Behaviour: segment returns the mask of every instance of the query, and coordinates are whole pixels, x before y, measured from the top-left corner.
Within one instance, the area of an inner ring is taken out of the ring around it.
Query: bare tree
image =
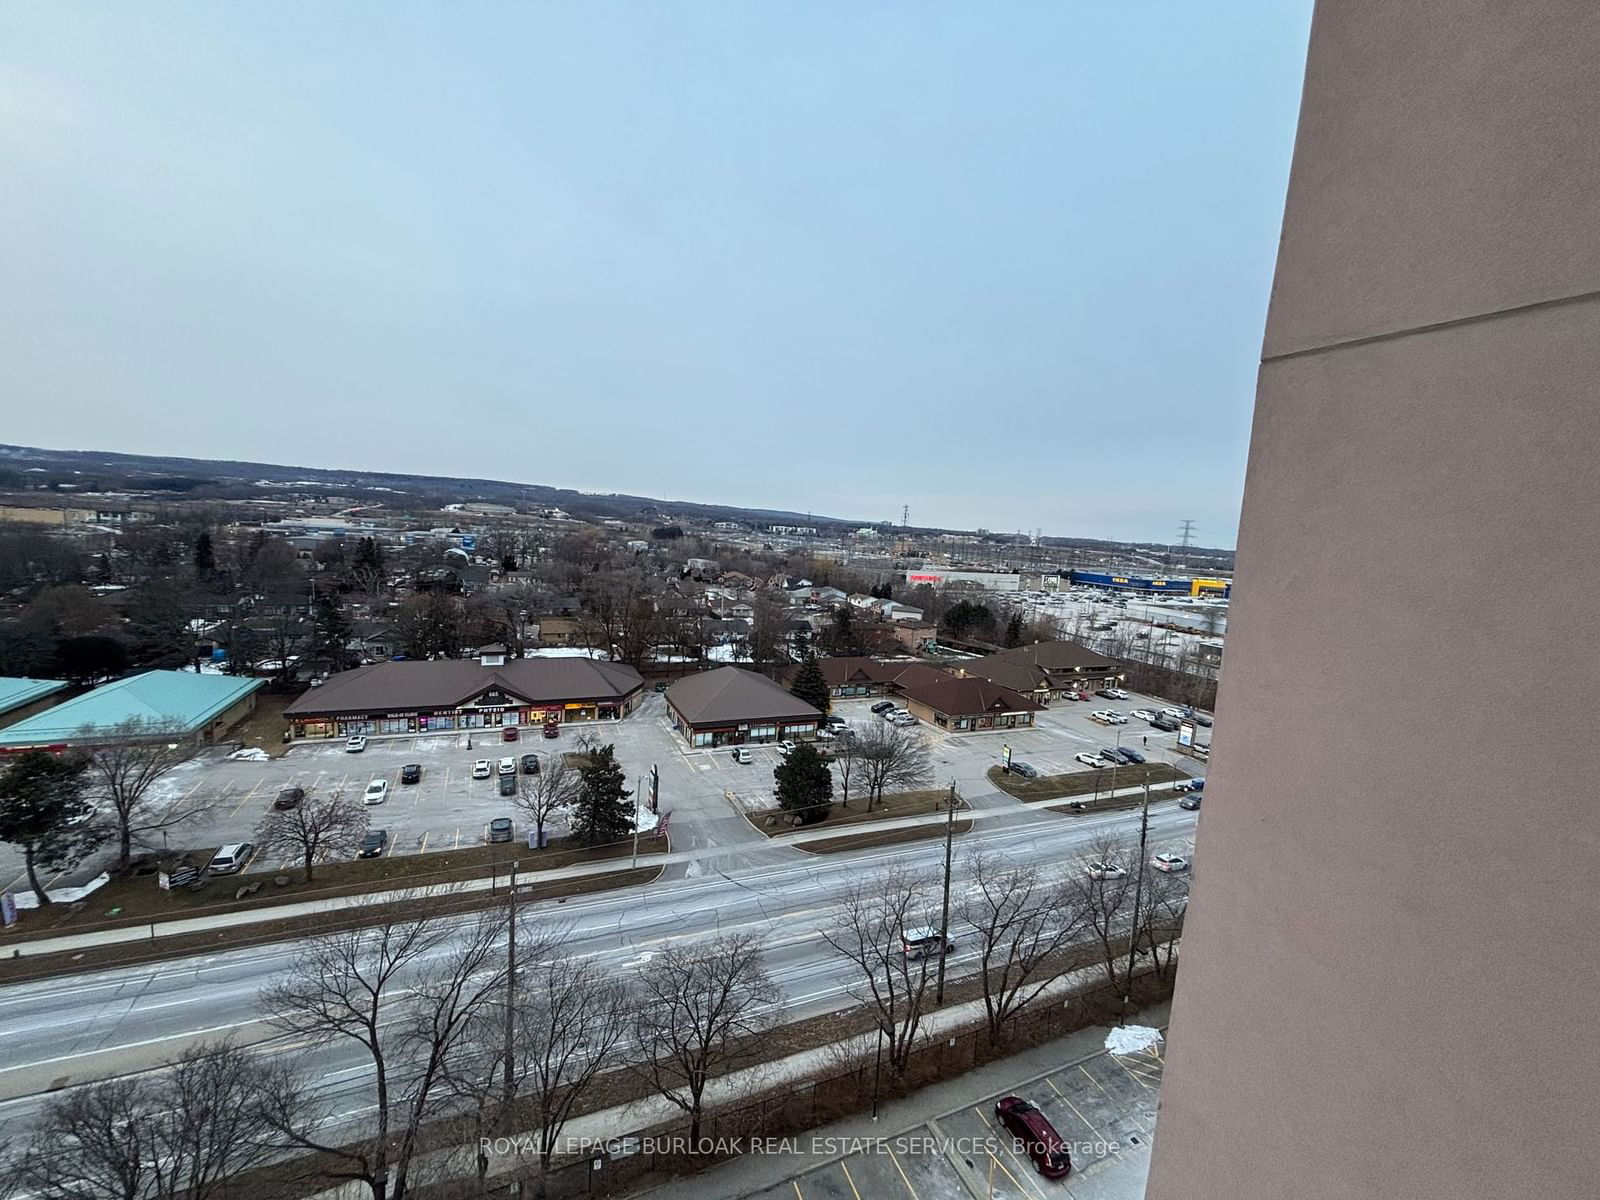
[[[520,776],[517,793],[512,804],[535,825],[537,846],[543,847],[545,826],[551,818],[570,808],[578,798],[582,785],[581,773],[567,763],[564,756],[558,753],[547,756],[545,763],[538,774]]]
[[[169,830],[205,810],[207,803],[191,801],[182,795],[157,786],[167,775],[195,758],[200,748],[192,738],[156,722],[134,719],[116,726],[101,744],[92,750],[89,762],[91,784],[109,804],[119,843],[118,870],[128,869],[135,843],[163,830]]]
[[[1189,884],[1187,876],[1166,872],[1148,871],[1144,880],[1139,918],[1140,942],[1150,952],[1153,968],[1159,978],[1165,978],[1170,969],[1177,938],[1181,930],[1189,896]]]
[[[389,919],[375,926],[323,935],[306,941],[286,977],[262,994],[268,1023],[317,1044],[352,1043],[364,1050],[372,1065],[372,1104],[375,1126],[371,1136],[351,1143],[325,1136],[329,1114],[319,1105],[312,1082],[291,1066],[279,1066],[266,1088],[265,1116],[279,1145],[323,1155],[327,1180],[365,1183],[374,1200],[404,1200],[411,1185],[421,1130],[449,1094],[443,1086],[446,1062],[465,1038],[473,1020],[493,999],[504,980],[495,952],[506,926],[502,913],[488,913],[471,923]]]
[[[226,1041],[196,1045],[161,1072],[88,1085],[52,1098],[45,1107],[29,1141],[12,1166],[12,1180],[36,1200],[206,1200],[225,1194],[228,1178],[263,1161],[271,1150],[260,1102],[258,1064],[248,1052]]]
[[[292,809],[269,811],[258,825],[255,838],[262,851],[300,859],[303,865],[305,883],[313,882],[315,863],[332,858],[343,858],[354,854],[368,831],[370,813],[364,804],[346,798],[341,791],[336,790],[324,796],[308,796]]]
[[[934,926],[929,878],[897,863],[877,875],[855,879],[843,895],[837,919],[821,932],[825,941],[855,966],[860,975],[851,994],[870,1010],[883,1036],[892,1070],[898,1075],[906,1070],[924,1014],[927,990],[931,980],[931,959],[938,953],[914,954],[903,939],[907,930]]]
[[[749,932],[723,935],[702,946],[671,945],[660,952],[641,970],[639,1005],[635,1021],[636,1041],[648,1058],[641,1070],[658,1093],[689,1115],[691,1144],[698,1142],[706,1089],[712,1078],[763,1056],[758,1036],[777,1021],[779,992],[766,970],[758,936]]]
[[[978,846],[967,856],[971,886],[960,902],[960,914],[977,932],[980,954],[980,977],[990,1040],[1001,1041],[1006,1023],[1031,1003],[1050,982],[1049,962],[1070,945],[1082,928],[1084,917],[1068,887],[1047,884],[1036,864],[1016,864]]]
[[[840,803],[847,809],[852,784],[859,784],[863,773],[863,760],[860,754],[856,732],[848,728],[841,731],[835,740],[832,761],[840,787]]]
[[[1074,908],[1081,916],[1083,927],[1091,931],[1110,985],[1117,988],[1126,950],[1121,940],[1132,931],[1125,927],[1132,914],[1134,864],[1126,845],[1118,835],[1108,832],[1091,840],[1078,860],[1070,866],[1065,881],[1064,890]]]
[[[859,760],[863,782],[868,792],[868,812],[882,799],[887,788],[911,789],[928,783],[932,778],[932,765],[925,741],[914,729],[881,720],[865,727],[854,739],[854,750]]]

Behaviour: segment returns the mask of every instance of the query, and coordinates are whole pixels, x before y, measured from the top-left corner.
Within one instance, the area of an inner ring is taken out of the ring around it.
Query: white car
[[[371,780],[367,786],[363,796],[363,802],[367,805],[377,805],[385,802],[388,794],[389,784],[387,779],[380,778]]]
[[[1105,724],[1111,724],[1108,715],[1108,710],[1095,710],[1089,714],[1090,719]]]
[[[797,744],[792,740],[787,739],[777,743],[777,749],[782,755],[786,756],[795,750]]]
[[[1125,877],[1127,871],[1121,866],[1099,860],[1092,860],[1085,866],[1090,879],[1099,880],[1115,879]]]
[[[1182,720],[1186,719],[1184,711],[1174,708],[1164,708],[1159,711],[1159,715],[1169,717],[1176,720]]]
[[[348,753],[361,753],[366,747],[368,739],[364,736],[356,735],[348,738],[346,743],[345,750]]]
[[[895,710],[890,716],[890,720],[895,724],[903,726],[913,726],[917,724],[917,718],[907,710]]]
[[[1117,725],[1128,723],[1128,717],[1116,710],[1106,710],[1105,715],[1106,723]]]
[[[825,726],[819,728],[815,736],[819,740],[834,740],[836,735],[831,727]]]
[[[1150,862],[1157,870],[1167,873],[1177,873],[1187,871],[1190,865],[1188,860],[1183,856],[1171,853],[1163,853],[1155,855]]]
[[[1122,689],[1118,688],[1106,689],[1108,698],[1119,700],[1126,700],[1131,698],[1129,693]]]
[[[490,760],[486,759],[480,759],[475,762],[471,771],[471,777],[474,779],[488,779],[492,773],[493,766]]]
[[[1131,716],[1138,719],[1148,722],[1153,720],[1158,715],[1154,710],[1141,708],[1132,711]]]
[[[1075,755],[1075,761],[1088,766],[1098,768],[1104,767],[1107,764],[1097,755],[1085,752],[1082,752]]]

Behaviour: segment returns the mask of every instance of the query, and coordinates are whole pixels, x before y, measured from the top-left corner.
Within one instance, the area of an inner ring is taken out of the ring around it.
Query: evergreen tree
[[[836,608],[832,627],[829,632],[829,641],[834,652],[843,655],[853,655],[861,653],[861,645],[859,636],[855,628],[852,607],[847,602]]]
[[[1004,647],[1013,648],[1022,644],[1023,624],[1021,614],[1013,611],[1007,624],[1004,636]]]
[[[831,707],[830,690],[814,654],[808,654],[795,676],[790,688],[791,694],[827,715]]]
[[[95,805],[84,796],[84,763],[40,750],[29,750],[12,758],[0,776],[0,840],[21,849],[26,874],[41,907],[50,903],[38,876],[41,869],[52,873],[72,867],[97,845],[105,832],[91,821]]]
[[[596,846],[619,842],[629,837],[634,832],[635,814],[631,791],[624,789],[625,774],[614,758],[614,745],[607,745],[593,752],[587,765],[580,767],[581,785],[577,800],[572,809],[571,833],[574,841],[582,846]]]
[[[349,669],[352,657],[349,647],[352,631],[340,597],[337,592],[330,590],[318,593],[314,611],[313,652],[317,657],[326,659],[332,672]]]
[[[212,536],[208,530],[202,530],[196,539],[193,551],[193,564],[196,574],[203,579],[214,573],[216,565]]]
[[[828,766],[811,743],[799,743],[774,770],[778,803],[785,811],[798,816],[803,824],[816,823],[826,818],[831,807],[833,780]]]

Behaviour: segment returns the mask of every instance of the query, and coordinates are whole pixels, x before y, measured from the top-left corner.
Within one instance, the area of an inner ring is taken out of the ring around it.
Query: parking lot
[[[1119,1056],[1101,1052],[942,1115],[901,1134],[839,1143],[837,1158],[757,1194],[762,1200],[878,1200],[902,1196],[908,1200],[968,1200],[972,1198],[1105,1200],[1142,1195],[1143,1174],[1154,1129],[1163,1062],[1161,1047],[1138,1055]],[[993,1104],[1003,1095],[1018,1095],[1035,1103],[1071,1148],[1073,1172],[1057,1182],[1040,1177],[1026,1154],[997,1123]]]

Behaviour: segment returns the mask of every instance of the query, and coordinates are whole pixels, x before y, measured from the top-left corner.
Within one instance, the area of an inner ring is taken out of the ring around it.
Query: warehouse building
[[[669,688],[664,698],[674,727],[692,747],[708,747],[777,741],[781,739],[815,737],[824,714],[786,691],[781,685],[756,672],[730,666],[683,678]]]
[[[635,710],[643,698],[643,680],[633,667],[584,657],[508,659],[503,646],[485,646],[476,659],[382,662],[340,673],[302,695],[284,711],[293,738],[329,738],[356,735],[419,733],[621,719]]]
[[[1077,570],[1068,573],[1072,585],[1144,595],[1220,598],[1231,598],[1231,581],[1223,579],[1178,577],[1146,577]]]
[[[171,740],[211,744],[255,710],[257,692],[264,684],[258,679],[177,671],[157,670],[109,683],[0,730],[0,753],[35,748],[60,749],[125,740],[130,730]]]

